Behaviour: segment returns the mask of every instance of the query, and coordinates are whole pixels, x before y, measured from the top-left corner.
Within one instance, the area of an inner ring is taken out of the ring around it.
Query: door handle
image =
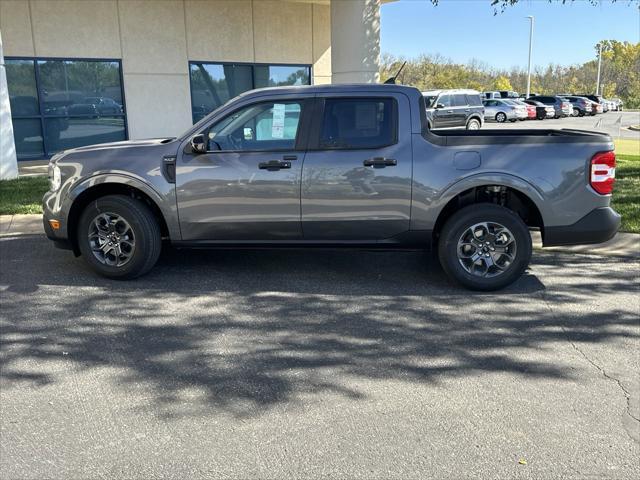
[[[449,113],[453,113],[453,110],[448,110],[445,112]]]
[[[396,166],[398,162],[394,159],[392,159],[381,157],[373,157],[375,158],[368,159],[363,161],[363,165],[367,167],[381,168],[385,168],[387,166]]]
[[[262,162],[258,164],[259,169],[264,169],[270,171],[277,171],[281,169],[287,169],[291,168],[291,161],[286,161],[273,160],[266,162]]]

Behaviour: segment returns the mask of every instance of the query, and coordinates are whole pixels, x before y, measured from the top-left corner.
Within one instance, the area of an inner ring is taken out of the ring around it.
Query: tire
[[[510,122],[512,123],[514,123],[518,120],[516,119],[511,119]]]
[[[506,114],[502,112],[498,112],[495,117],[496,122],[501,123],[502,123],[506,122],[507,118]]]
[[[147,205],[142,202],[123,195],[109,195],[91,202],[81,214],[77,232],[77,240],[80,251],[84,259],[94,271],[106,277],[116,279],[132,279],[147,273],[156,263],[161,251],[161,231],[153,213]],[[114,247],[106,253],[102,251],[112,239]]]
[[[478,130],[481,128],[481,124],[479,120],[475,118],[471,118],[467,123],[466,128],[468,130]]]
[[[573,117],[577,117],[581,116],[581,113],[579,109],[575,108],[574,107],[572,114]]]
[[[482,203],[468,206],[453,214],[444,225],[438,241],[438,257],[443,269],[451,279],[469,289],[483,291],[491,291],[503,288],[517,280],[525,271],[529,263],[532,250],[531,237],[527,227],[518,215],[505,207],[489,203]],[[498,232],[496,236],[487,235],[483,237],[491,242],[486,248],[476,235],[477,230],[490,233],[483,225],[473,232],[470,228],[484,223],[491,228],[491,234]],[[471,256],[482,253],[478,260],[472,261]],[[459,257],[459,243],[462,243],[461,256]],[[474,244],[479,243],[482,249],[486,249],[486,253]],[[494,266],[488,266],[488,262],[495,261]],[[470,238],[474,243],[464,243]],[[500,244],[510,238],[510,243]],[[498,253],[500,248],[505,253]],[[496,224],[503,229],[495,228]],[[481,275],[486,270],[485,276]]]

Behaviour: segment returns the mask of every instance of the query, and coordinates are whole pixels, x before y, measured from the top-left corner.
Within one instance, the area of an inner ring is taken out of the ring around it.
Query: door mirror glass
[[[207,143],[204,134],[198,134],[193,137],[190,142],[193,153],[207,153]]]
[[[244,140],[254,140],[254,136],[253,129],[250,127],[244,127]]]

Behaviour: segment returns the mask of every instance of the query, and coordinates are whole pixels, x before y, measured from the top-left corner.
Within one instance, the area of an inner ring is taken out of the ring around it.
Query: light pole
[[[599,49],[598,58],[598,62],[597,81],[596,90],[595,94],[598,95],[599,93],[600,88],[601,70],[601,61],[602,47],[602,43],[601,41],[598,45]]]
[[[528,98],[531,94],[530,90],[531,84],[531,73],[532,51],[532,43],[534,23],[534,16],[526,16],[530,21],[530,29],[529,46],[528,69],[527,82],[527,86],[526,97]]]

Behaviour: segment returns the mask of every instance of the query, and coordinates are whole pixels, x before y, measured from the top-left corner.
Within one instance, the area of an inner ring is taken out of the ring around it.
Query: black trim
[[[432,235],[432,230],[417,230],[415,231],[406,231],[390,238],[378,240],[361,239],[347,240],[307,240],[303,239],[297,240],[220,240],[214,241],[210,240],[176,241],[171,242],[172,246],[179,248],[247,248],[251,249],[256,248],[341,248],[392,249],[427,250],[431,247]]]
[[[621,220],[621,216],[609,207],[602,207],[593,210],[575,223],[567,226],[545,227],[543,233],[543,244],[545,247],[550,246],[592,244],[606,242],[615,236],[620,226]]]

